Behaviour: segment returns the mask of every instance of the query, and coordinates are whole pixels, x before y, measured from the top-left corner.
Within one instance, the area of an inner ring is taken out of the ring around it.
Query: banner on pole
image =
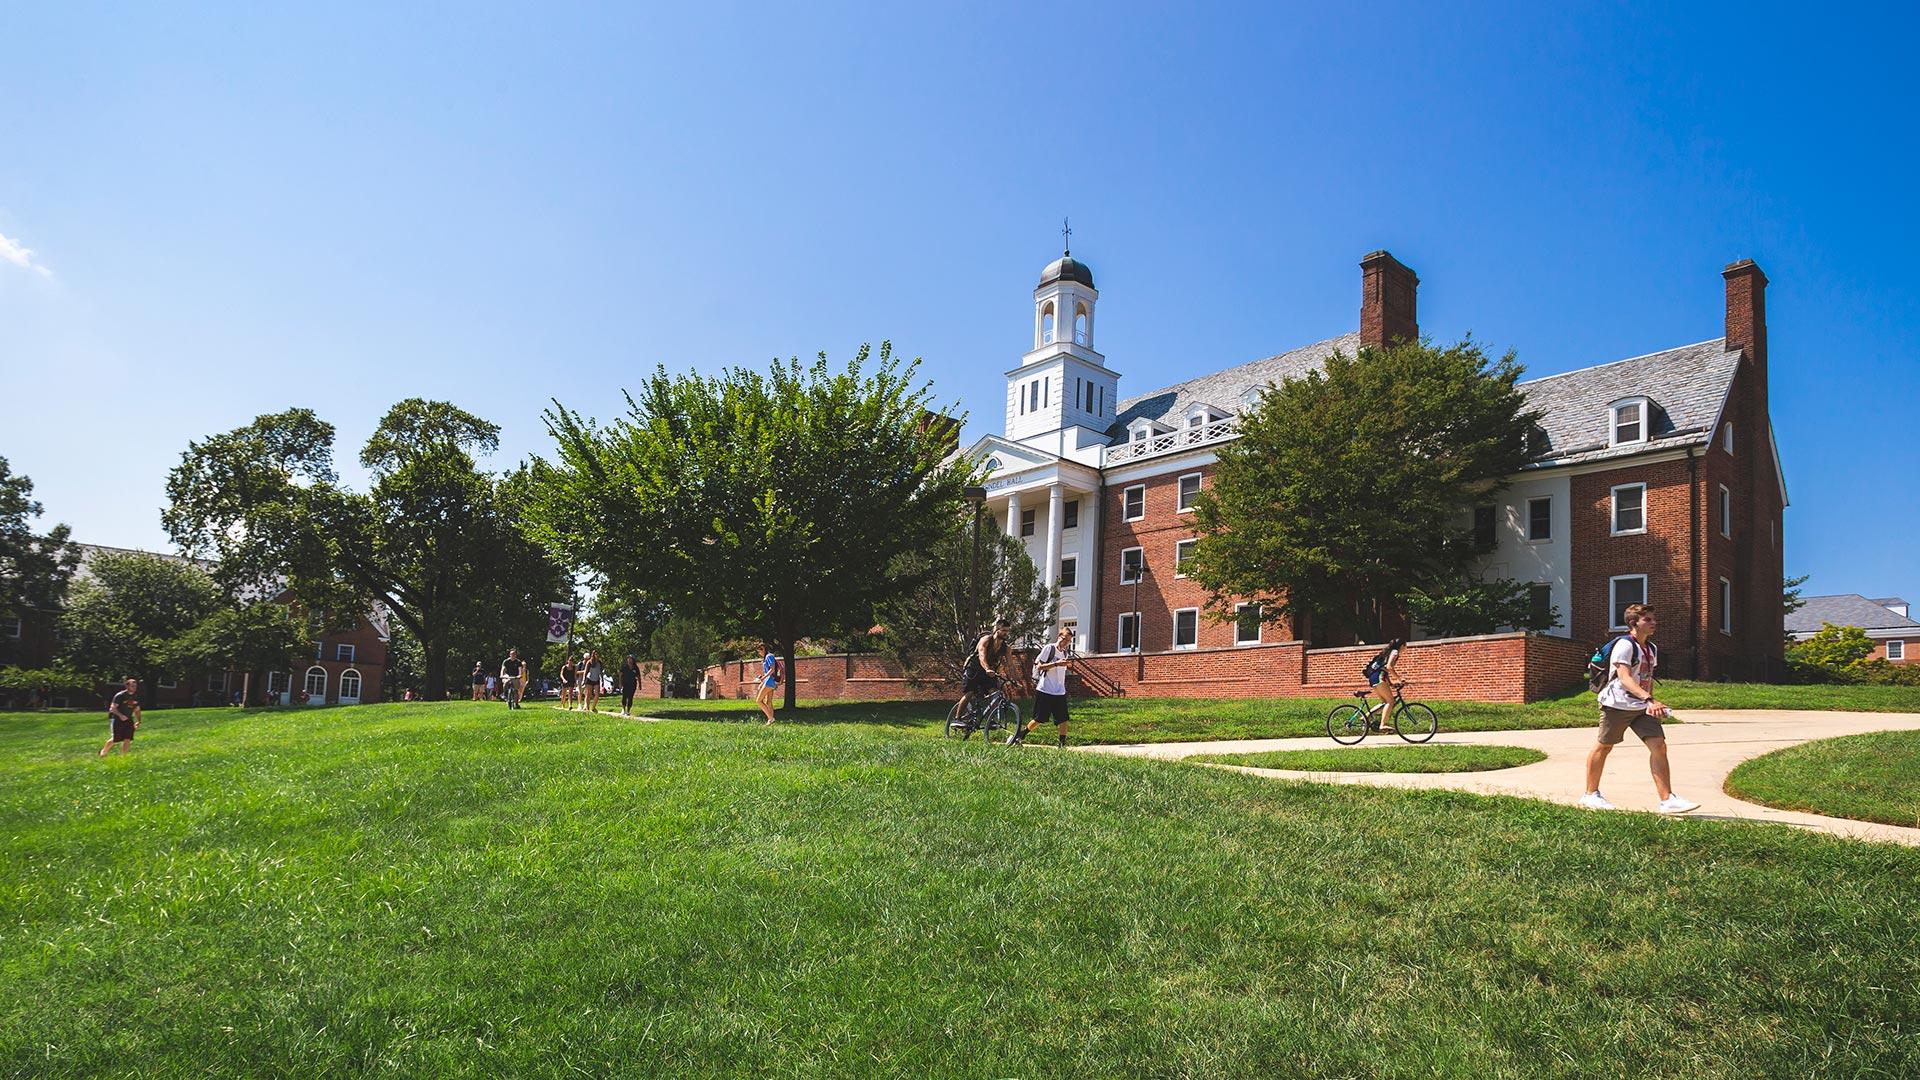
[[[568,642],[576,609],[570,604],[556,602],[549,605],[549,621],[546,641],[550,643]]]

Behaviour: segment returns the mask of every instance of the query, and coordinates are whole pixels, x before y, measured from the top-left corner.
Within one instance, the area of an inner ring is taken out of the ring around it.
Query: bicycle
[[[994,689],[987,693],[984,698],[963,711],[963,703],[956,700],[947,717],[944,730],[946,737],[967,741],[975,731],[982,732],[984,744],[992,745],[995,730],[1013,731],[1018,729],[1020,722],[1018,705],[1007,697],[1005,680],[996,676]]]
[[[1357,745],[1371,732],[1380,730],[1382,723],[1391,724],[1393,732],[1409,743],[1426,743],[1437,733],[1437,716],[1432,708],[1423,703],[1406,701],[1403,695],[1406,682],[1393,684],[1392,707],[1386,716],[1377,718],[1375,714],[1384,704],[1367,707],[1364,702],[1373,695],[1371,689],[1355,691],[1354,697],[1361,703],[1340,704],[1331,710],[1327,718],[1327,734],[1339,745]]]

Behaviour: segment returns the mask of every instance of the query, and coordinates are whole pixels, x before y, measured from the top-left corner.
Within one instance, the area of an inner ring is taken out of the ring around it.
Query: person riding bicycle
[[[518,709],[522,707],[520,703],[523,691],[524,681],[523,677],[524,663],[520,658],[517,648],[511,648],[508,655],[502,662],[500,672],[503,699],[507,702],[510,708]]]
[[[963,693],[957,709],[962,716],[969,715],[970,702],[977,695],[983,697],[996,689],[996,682],[1011,652],[1009,643],[1010,627],[1006,618],[996,619],[993,630],[977,640],[965,663],[963,671]]]
[[[1383,702],[1379,719],[1369,719],[1370,729],[1377,732],[1389,717],[1393,706],[1393,690],[1402,684],[1394,667],[1405,643],[1403,638],[1395,637],[1367,664],[1363,672],[1367,679],[1369,687]]]

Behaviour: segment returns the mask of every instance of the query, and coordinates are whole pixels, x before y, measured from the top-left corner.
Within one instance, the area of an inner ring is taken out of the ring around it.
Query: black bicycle
[[[1327,733],[1335,742],[1344,745],[1358,745],[1369,733],[1382,730],[1383,722],[1391,726],[1391,730],[1408,743],[1425,743],[1437,733],[1437,716],[1432,708],[1423,703],[1406,701],[1403,696],[1405,683],[1393,684],[1392,708],[1385,717],[1377,716],[1385,704],[1378,704],[1368,707],[1366,701],[1372,694],[1371,690],[1355,691],[1356,703],[1338,705],[1328,714]]]
[[[967,741],[976,731],[982,734],[984,743],[991,746],[995,730],[1010,732],[1017,729],[1020,723],[1018,705],[1007,697],[1005,681],[995,676],[994,688],[978,700],[956,701],[948,715],[944,729],[946,737]]]

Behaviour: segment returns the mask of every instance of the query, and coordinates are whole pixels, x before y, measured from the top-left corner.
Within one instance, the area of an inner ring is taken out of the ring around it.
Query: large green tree
[[[421,643],[426,697],[446,697],[448,653],[456,631],[500,641],[515,639],[541,619],[544,602],[565,592],[563,571],[523,534],[516,517],[524,499],[515,476],[497,477],[480,469],[475,457],[498,449],[498,427],[449,403],[415,398],[398,403],[384,416],[358,457],[373,479],[365,493],[343,486],[333,468],[334,428],[304,408],[263,416],[247,426],[191,444],[168,479],[169,506],[162,521],[183,549],[216,557],[223,581],[237,596],[283,584],[301,605],[341,627],[352,625],[378,600]]]
[[[182,634],[162,644],[156,656],[168,671],[187,673],[229,671],[254,676],[246,688],[250,703],[264,692],[266,672],[298,670],[303,660],[313,656],[313,640],[309,633],[309,622],[287,604],[263,600],[219,607]]]
[[[1227,611],[1235,599],[1257,599],[1270,622],[1305,612],[1325,631],[1378,634],[1378,606],[1400,604],[1416,590],[1446,590],[1462,579],[1480,553],[1471,539],[1470,510],[1526,462],[1529,435],[1539,420],[1517,385],[1522,370],[1511,352],[1494,361],[1469,339],[1444,348],[1418,341],[1330,356],[1322,369],[1268,388],[1240,423],[1240,437],[1222,448],[1212,485],[1198,500],[1197,521],[1203,535],[1185,572],[1209,590],[1216,611]]]
[[[28,477],[13,473],[6,459],[0,456],[0,617],[17,618],[32,610],[53,611],[60,607],[79,556],[77,547],[69,543],[69,527],[57,523],[39,534],[33,525],[43,512],[41,504],[32,498],[33,484]]]
[[[62,666],[105,680],[132,675],[141,680],[143,691],[150,694],[163,673],[190,677],[205,669],[187,670],[172,665],[174,643],[222,607],[223,597],[219,586],[207,572],[189,562],[141,552],[101,553],[89,561],[86,574],[73,584],[59,622],[64,638]]]
[[[1048,587],[1020,541],[1003,534],[988,517],[976,535],[972,514],[957,514],[945,535],[929,548],[901,554],[896,563],[896,573],[917,585],[890,598],[880,609],[881,647],[916,678],[953,676],[980,635],[1000,617],[1008,620],[1013,643],[1036,646],[1049,639],[1058,606],[1058,591]]]
[[[916,381],[917,361],[899,361],[884,343],[875,357],[864,346],[850,363],[835,371],[822,355],[814,364],[776,363],[765,373],[735,368],[713,377],[656,372],[628,397],[628,414],[603,427],[558,404],[546,416],[558,446],[556,462],[535,464],[539,481],[531,515],[537,533],[571,564],[589,567],[615,590],[657,598],[675,612],[707,623],[724,635],[765,636],[791,664],[799,639],[867,629],[879,602],[917,583],[888,574],[900,553],[927,548],[942,538],[971,475],[942,463],[951,445],[951,428],[932,415],[927,384]],[[794,680],[786,680],[786,704],[795,704]]]

